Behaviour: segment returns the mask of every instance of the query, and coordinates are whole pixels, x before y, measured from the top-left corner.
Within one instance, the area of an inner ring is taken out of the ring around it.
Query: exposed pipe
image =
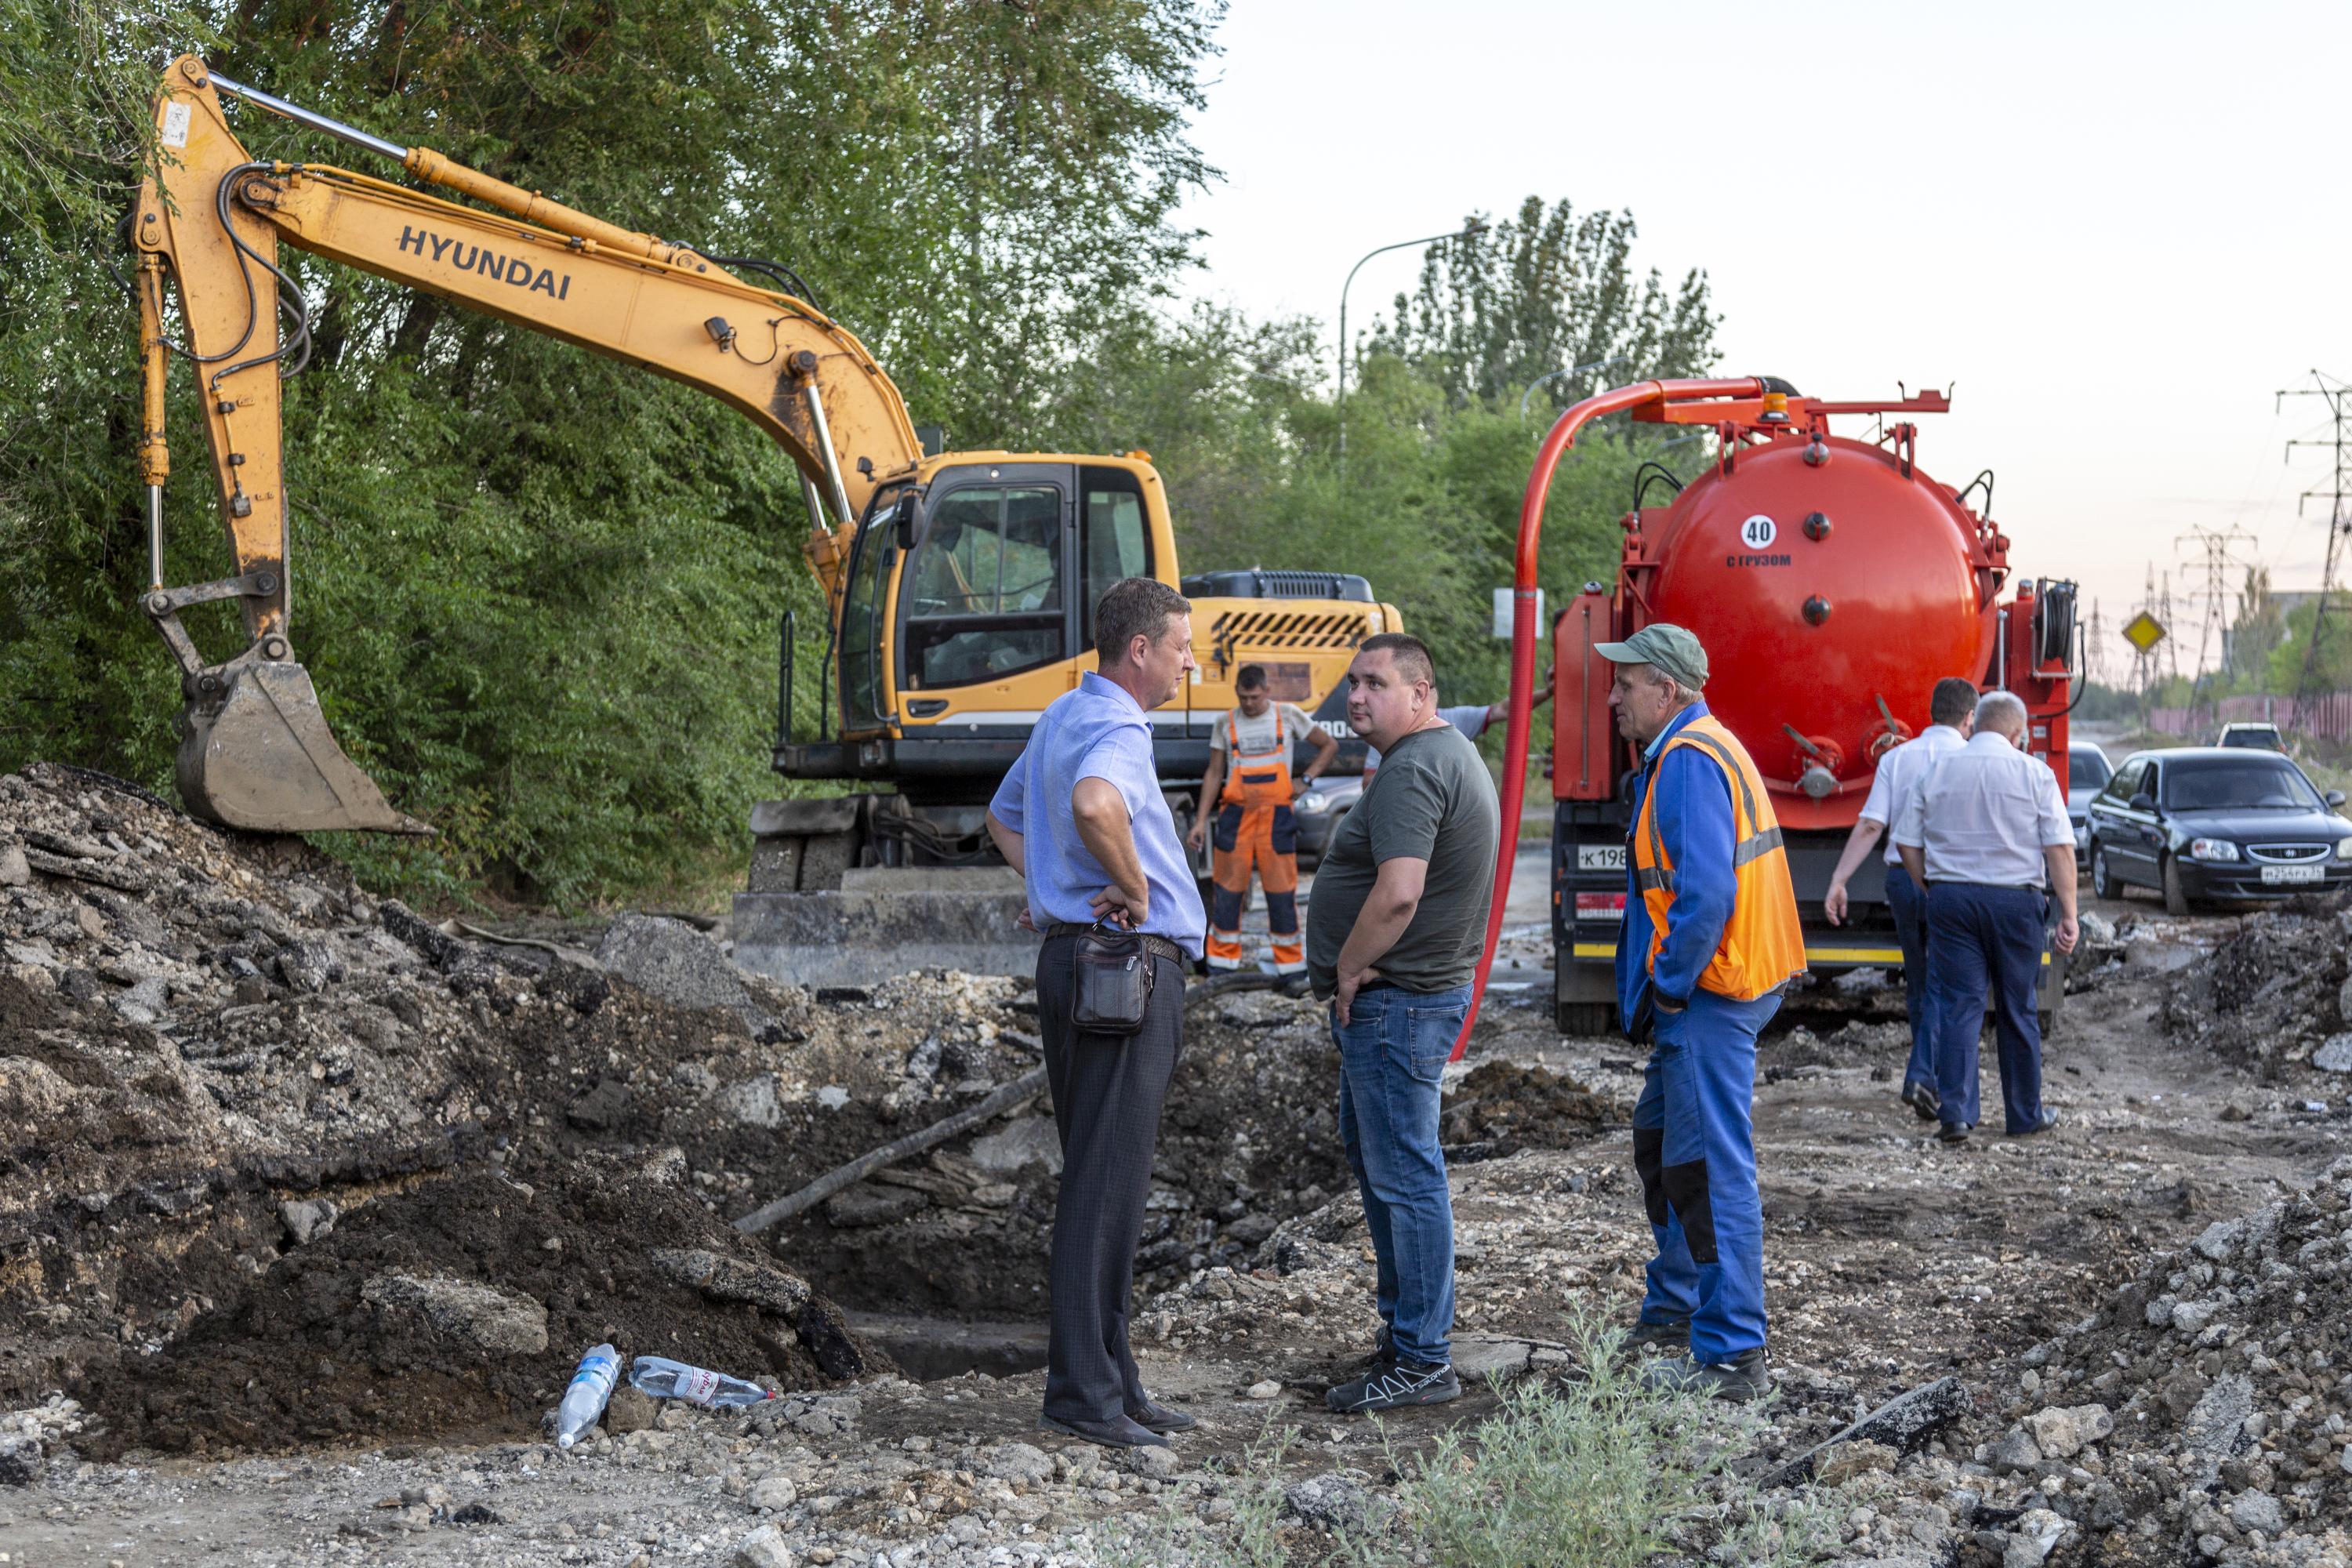
[[[1563,412],[1540,446],[1523,499],[1515,559],[1513,626],[1509,712],[1497,866],[1486,933],[1475,976],[1472,1003],[1451,1057],[1458,1061],[1465,1048],[1483,1001],[1507,908],[1524,802],[1535,668],[1538,557],[1542,518],[1553,472],[1582,427],[1593,420],[1647,403],[1716,397],[1759,396],[1771,388],[1765,378],[1735,378],[1646,381],[1597,395]]]

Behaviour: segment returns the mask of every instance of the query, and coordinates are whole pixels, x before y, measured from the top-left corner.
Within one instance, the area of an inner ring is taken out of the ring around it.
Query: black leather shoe
[[[1163,1435],[1190,1430],[1197,1426],[1197,1419],[1189,1414],[1169,1409],[1148,1398],[1140,1409],[1129,1410],[1126,1414],[1129,1419],[1150,1431]]]
[[[1104,1421],[1057,1418],[1048,1415],[1041,1417],[1040,1427],[1108,1447],[1122,1448],[1168,1447],[1167,1438],[1126,1415],[1122,1415]]]
[[[1938,1120],[1941,1103],[1938,1090],[1932,1085],[1923,1082],[1914,1082],[1906,1085],[1901,1096],[1903,1100],[1912,1106],[1916,1116],[1924,1121]]]
[[[1941,1125],[1937,1135],[1940,1142],[1956,1145],[1967,1143],[1971,1128],[1966,1123],[1945,1121]]]
[[[2036,1121],[2023,1128],[2007,1131],[2006,1135],[2011,1137],[2027,1137],[2048,1131],[2058,1125],[2060,1118],[2054,1111],[2044,1110]]]

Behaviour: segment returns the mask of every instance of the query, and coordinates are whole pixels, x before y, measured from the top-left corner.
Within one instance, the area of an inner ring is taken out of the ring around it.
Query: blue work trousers
[[[1937,1057],[1935,1041],[1925,893],[1899,863],[1885,867],[1885,886],[1903,958],[1904,994],[1912,1047],[1903,1079],[1906,1089],[1916,1084],[1937,1084]]]
[[[1758,1035],[1781,1005],[1778,993],[1746,1002],[1698,989],[1680,1013],[1657,1013],[1654,1046],[1633,1115],[1634,1156],[1657,1246],[1641,1315],[1644,1322],[1688,1321],[1691,1353],[1702,1364],[1728,1361],[1766,1342],[1761,1217],[1751,1118]]]
[[[1990,989],[2007,1132],[2026,1132],[2039,1124],[2042,1113],[2040,1028],[2035,1005],[2043,948],[2048,899],[2040,889],[1944,882],[1932,885],[1928,893],[1929,967],[1937,1002],[1937,1085],[1945,1123],[1974,1127],[1979,1119],[1979,1038]]]
[[[1472,987],[1466,985],[1423,994],[1384,984],[1359,991],[1345,1026],[1332,1014],[1333,1035],[1342,1058],[1339,1121],[1346,1154],[1357,1179],[1376,1258],[1378,1309],[1399,1356],[1427,1364],[1448,1364],[1454,1305],[1454,1216],[1439,1137],[1442,1078],[1471,1002]]]

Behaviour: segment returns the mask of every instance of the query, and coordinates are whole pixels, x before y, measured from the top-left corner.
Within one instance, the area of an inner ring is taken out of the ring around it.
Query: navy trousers
[[[1929,966],[1934,992],[1941,1119],[1948,1124],[1976,1125],[1979,1118],[1979,1038],[1989,989],[1994,1011],[2006,1131],[2021,1133],[2038,1125],[2042,1113],[2040,1035],[2035,996],[2043,951],[2047,899],[2039,889],[1937,882],[1927,896]]]
[[[1682,1012],[1657,1014],[1654,1047],[1633,1118],[1635,1161],[1658,1251],[1648,1267],[1641,1319],[1647,1323],[1688,1321],[1692,1355],[1702,1363],[1723,1363],[1766,1343],[1761,1215],[1751,1121],[1757,1036],[1781,1005],[1779,994],[1742,1002],[1698,989]]]
[[[1904,994],[1912,1047],[1903,1079],[1906,1089],[1916,1084],[1937,1085],[1937,1070],[1927,946],[1926,898],[1922,890],[1899,863],[1885,867],[1885,886],[1903,958]]]
[[[1040,1025],[1054,1117],[1065,1160],[1055,1206],[1049,1267],[1049,1351],[1043,1413],[1061,1420],[1105,1421],[1145,1407],[1146,1395],[1129,1343],[1132,1271],[1144,1222],[1160,1111],[1182,1045],[1184,968],[1166,956],[1154,956],[1155,976],[1142,1027],[1129,1037],[1085,1033],[1074,1026],[1076,935],[1048,936],[1040,951],[1036,972]]]

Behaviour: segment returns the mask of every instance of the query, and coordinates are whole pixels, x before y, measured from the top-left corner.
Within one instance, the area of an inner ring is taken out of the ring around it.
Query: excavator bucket
[[[327,726],[311,679],[300,664],[288,660],[230,667],[218,674],[219,690],[191,698],[184,711],[175,771],[181,796],[196,815],[228,827],[274,833],[354,830],[424,835],[433,830],[391,806],[377,785],[345,756]]]

